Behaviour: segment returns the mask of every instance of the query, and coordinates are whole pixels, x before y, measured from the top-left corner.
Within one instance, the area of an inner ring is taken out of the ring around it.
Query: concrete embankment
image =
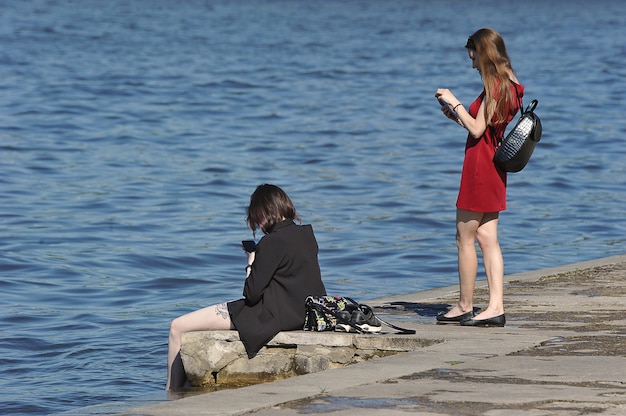
[[[223,390],[167,401],[121,413],[128,415],[238,415],[281,416],[306,414],[359,415],[391,415],[408,414],[441,415],[578,415],[588,414],[626,415],[626,255],[507,276],[505,284],[507,326],[503,328],[479,328],[434,324],[434,315],[456,301],[457,286],[391,297],[369,302],[384,317],[417,330],[416,337],[440,341],[415,350],[334,369],[237,389]],[[486,282],[478,282],[475,305],[486,306],[487,296]]]

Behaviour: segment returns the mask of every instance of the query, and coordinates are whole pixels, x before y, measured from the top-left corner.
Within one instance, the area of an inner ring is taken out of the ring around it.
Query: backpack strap
[[[510,81],[510,82],[513,86],[515,90],[518,101],[519,107],[520,117],[528,110],[524,111],[523,104],[523,99],[519,92],[518,88],[518,84],[517,84],[511,80]],[[489,127],[493,136],[496,137],[497,143],[498,141],[498,147],[502,140],[503,140],[504,136],[499,138],[497,137],[496,136],[494,127],[490,124]]]
[[[523,99],[521,95],[519,94],[518,85],[519,84],[517,84],[511,80],[510,79],[511,84],[513,84],[519,104],[519,110],[522,115],[523,113]]]

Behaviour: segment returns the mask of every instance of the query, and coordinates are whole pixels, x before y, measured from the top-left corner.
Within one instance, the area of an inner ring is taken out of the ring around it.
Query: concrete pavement
[[[434,315],[456,301],[459,289],[455,286],[391,297],[368,302],[383,318],[417,330],[416,337],[441,341],[435,344],[409,352],[352,365],[346,367],[238,389],[217,391],[154,404],[119,413],[126,415],[243,415],[274,416],[331,414],[335,416],[416,414],[423,415],[581,415],[585,414],[626,415],[626,255],[507,276],[505,282],[506,328],[477,328],[454,325],[435,325]],[[477,283],[476,306],[485,306],[487,301],[486,281]]]

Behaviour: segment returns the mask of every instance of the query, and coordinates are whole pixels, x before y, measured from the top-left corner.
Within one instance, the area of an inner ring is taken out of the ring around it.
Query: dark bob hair
[[[247,217],[246,221],[249,228],[255,233],[258,228],[265,234],[271,233],[275,225],[284,220],[288,219],[300,221],[301,220],[297,213],[294,205],[290,198],[280,187],[269,184],[263,184],[258,186],[251,196],[249,205],[247,209]]]

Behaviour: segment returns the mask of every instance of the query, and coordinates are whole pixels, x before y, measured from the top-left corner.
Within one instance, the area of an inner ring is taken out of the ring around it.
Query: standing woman
[[[448,311],[437,316],[438,323],[459,323],[466,326],[504,326],[506,321],[504,313],[503,294],[504,262],[498,239],[498,226],[499,212],[506,209],[506,173],[495,166],[493,157],[507,126],[519,109],[524,87],[519,84],[512,67],[501,35],[493,29],[484,28],[477,31],[469,37],[466,46],[473,67],[479,71],[483,81],[484,89],[475,101],[466,109],[453,93],[446,89],[438,89],[435,95],[442,104],[442,110],[446,116],[461,125],[468,131],[460,187],[457,202],[456,227],[456,239],[458,251],[458,267],[460,287],[460,297],[458,303]],[[489,290],[489,306],[474,316],[473,301],[474,288],[478,267],[478,259],[475,244],[476,240],[481,248]]]
[[[251,197],[247,213],[247,224],[254,234],[258,228],[265,234],[252,251],[246,251],[248,261],[242,299],[210,306],[179,317],[172,321],[169,334],[167,379],[166,390],[183,387],[187,379],[180,356],[181,334],[190,331],[237,329],[250,359],[280,331],[303,329],[305,317],[305,298],[310,295],[326,295],[318,261],[318,246],[311,225],[299,225],[294,222],[300,220],[292,201],[282,189],[274,185],[264,184],[257,187]]]

